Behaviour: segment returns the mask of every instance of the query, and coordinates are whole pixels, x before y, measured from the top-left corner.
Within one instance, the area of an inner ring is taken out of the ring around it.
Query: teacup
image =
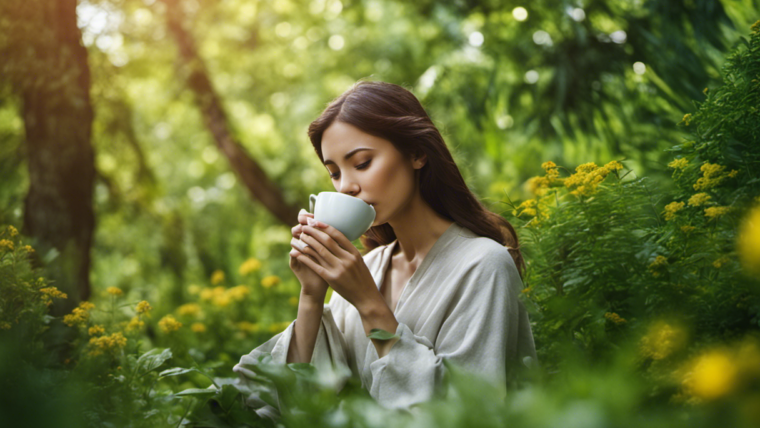
[[[376,212],[373,206],[358,198],[338,192],[321,192],[317,195],[311,194],[309,198],[310,204],[310,210],[314,215],[314,219],[333,227],[345,235],[349,241],[353,241],[357,239],[370,228],[376,217]],[[306,244],[298,243],[305,246]]]

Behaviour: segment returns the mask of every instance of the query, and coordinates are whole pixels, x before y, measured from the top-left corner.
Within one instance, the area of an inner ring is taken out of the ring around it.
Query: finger
[[[313,270],[316,273],[326,281],[327,281],[327,271],[319,264],[314,261],[309,257],[304,254],[297,255],[297,260]]]
[[[303,225],[299,224],[300,225],[297,225],[292,228],[291,229],[292,236],[297,239],[300,238],[301,233],[301,229]]]
[[[310,213],[304,209],[301,209],[301,210],[298,215],[298,220],[300,224],[306,225],[307,223],[307,218],[313,218],[314,214]]]
[[[309,226],[302,228],[302,233],[308,230],[313,230],[323,234],[325,236],[330,238],[331,245],[325,245],[332,251],[331,252],[337,256],[343,257],[344,253],[355,256],[359,254],[357,249],[353,245],[345,236],[343,233],[331,226],[317,221],[314,226],[309,227]]]
[[[302,242],[306,243],[313,252],[318,261],[324,266],[335,266],[338,261],[337,257],[326,248],[325,245],[314,237],[304,232],[301,237]]]

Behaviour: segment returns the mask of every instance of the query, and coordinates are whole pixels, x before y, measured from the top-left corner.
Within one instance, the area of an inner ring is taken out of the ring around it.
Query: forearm
[[[321,325],[321,320],[323,313],[324,297],[320,300],[302,294],[300,297],[297,317],[287,356],[286,363],[310,363],[315,346],[318,332]]]
[[[372,330],[376,328],[384,330],[394,334],[399,326],[395,316],[386,303],[384,299],[380,298],[373,301],[373,302],[362,307],[360,314],[366,335],[369,335]],[[393,345],[398,339],[394,339],[387,340],[371,339],[380,359],[387,355]]]

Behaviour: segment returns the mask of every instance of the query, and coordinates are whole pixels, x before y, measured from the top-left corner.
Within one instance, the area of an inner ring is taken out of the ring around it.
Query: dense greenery
[[[756,1],[661,0],[509,3],[494,2],[372,1],[114,0],[80,1],[77,11],[92,79],[96,230],[92,250],[92,298],[82,302],[56,279],[60,251],[24,230],[24,199],[31,177],[25,172],[32,156],[25,144],[24,91],[40,85],[34,74],[48,66],[33,54],[51,36],[30,23],[39,0],[9,0],[0,9],[0,269],[0,419],[14,426],[273,426],[246,408],[230,367],[243,355],[281,330],[296,317],[299,286],[288,267],[290,228],[253,199],[210,135],[188,78],[194,66],[184,62],[166,24],[168,6],[177,5],[227,113],[232,134],[280,188],[285,199],[300,205],[309,194],[333,188],[306,138],[305,128],[327,101],[364,76],[406,85],[417,94],[443,132],[469,184],[491,209],[504,215],[517,228],[528,267],[522,299],[530,311],[540,365],[506,390],[451,366],[445,395],[405,413],[381,409],[355,379],[336,395],[328,376],[305,364],[255,366],[256,373],[274,383],[293,412],[283,415],[287,426],[506,426],[642,426],[760,425],[760,177],[760,29]],[[65,302],[75,309],[57,317],[50,310]]]

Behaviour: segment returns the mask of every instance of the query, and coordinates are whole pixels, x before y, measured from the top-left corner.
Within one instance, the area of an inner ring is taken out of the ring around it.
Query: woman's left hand
[[[303,253],[297,256],[298,261],[304,263],[320,276],[338,293],[362,313],[382,299],[373,277],[365,263],[363,257],[342,232],[324,223],[309,219],[314,225],[302,227],[301,240],[309,246]],[[313,256],[316,262],[306,255]]]

